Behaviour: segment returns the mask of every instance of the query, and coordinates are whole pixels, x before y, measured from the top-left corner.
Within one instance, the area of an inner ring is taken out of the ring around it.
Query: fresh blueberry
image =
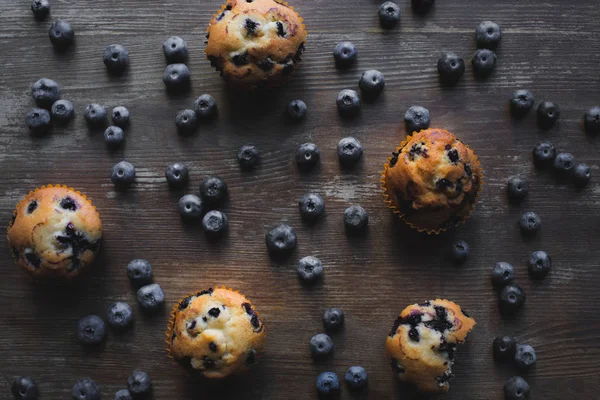
[[[123,390],[119,390],[115,395],[114,400],[133,400],[132,394],[131,394],[129,390],[125,389],[121,389]]]
[[[350,389],[356,391],[362,390],[366,386],[368,379],[366,370],[362,367],[358,366],[352,366],[345,372],[344,378]]]
[[[260,160],[260,156],[259,151],[257,147],[253,145],[244,145],[240,147],[238,152],[237,157],[240,167],[245,170],[251,170],[256,167]]]
[[[378,13],[380,23],[383,28],[388,29],[392,28],[399,22],[400,18],[400,7],[395,3],[390,1],[386,1],[379,6]]]
[[[92,103],[87,105],[84,112],[84,118],[90,126],[100,126],[106,123],[107,113],[105,107],[96,103]]]
[[[324,372],[317,376],[316,386],[318,393],[324,396],[328,396],[336,394],[340,391],[340,385],[339,380],[336,374],[332,372]]]
[[[592,134],[594,135],[600,133],[600,107],[595,106],[590,109],[585,113],[584,120],[584,125],[585,129],[588,134]]]
[[[341,309],[337,308],[329,308],[323,313],[322,319],[325,330],[330,331],[337,331],[341,329],[344,323],[345,318],[344,313]]]
[[[524,304],[526,299],[525,293],[518,285],[510,284],[505,286],[502,290],[499,295],[499,304],[501,313],[506,315],[513,314],[521,308]]]
[[[362,207],[355,205],[346,208],[344,212],[344,224],[345,228],[348,233],[358,233],[363,231],[367,228],[369,219],[368,214]]]
[[[360,110],[361,102],[359,97],[356,91],[349,89],[345,89],[340,91],[337,97],[336,102],[339,113],[343,116],[347,117],[351,117],[357,115]]]
[[[190,134],[195,132],[198,126],[197,115],[194,110],[189,109],[185,109],[178,112],[175,118],[175,123],[177,127],[179,133],[185,135]]]
[[[362,156],[363,152],[363,147],[361,143],[356,139],[352,137],[347,137],[340,140],[337,147],[337,152],[339,161],[341,165],[346,166],[351,166],[359,162]]]
[[[537,120],[538,126],[542,129],[549,129],[553,126],[560,117],[560,109],[558,105],[552,102],[546,101],[540,103],[537,110]]]
[[[522,233],[525,235],[532,235],[536,233],[541,227],[541,219],[536,213],[532,212],[525,212],[521,217],[519,221],[519,225]]]
[[[11,393],[15,400],[37,400],[39,397],[39,391],[36,384],[32,378],[24,376],[25,377],[18,377],[14,379],[11,385]]]
[[[111,115],[112,120],[114,125],[115,125],[122,128],[127,127],[130,121],[130,114],[128,109],[122,106],[118,106],[113,109]]]
[[[529,276],[533,279],[542,279],[550,272],[552,264],[551,258],[546,252],[542,251],[534,251],[530,256],[528,262],[528,268]]]
[[[188,68],[185,64],[179,63],[174,64],[169,64],[165,69],[163,76],[163,81],[167,88],[168,89],[172,89],[181,88],[185,86],[189,85],[190,79],[190,72]]]
[[[357,58],[357,50],[355,45],[348,41],[344,41],[337,44],[334,49],[333,54],[336,66],[336,67],[341,68],[347,68],[355,62]]]
[[[573,155],[569,153],[559,153],[554,160],[554,171],[556,175],[560,178],[566,178],[572,175],[575,167],[575,159]]]
[[[519,376],[515,376],[510,378],[505,384],[503,389],[504,395],[504,400],[526,400],[530,399],[530,387],[526,380]]]
[[[470,251],[470,247],[466,241],[462,240],[457,240],[459,241],[454,242],[451,248],[451,255],[452,261],[456,264],[464,263],[468,257]]]
[[[322,278],[323,274],[323,267],[321,262],[318,258],[311,256],[306,256],[299,260],[297,267],[297,271],[299,278],[303,281],[307,283],[312,283]]]
[[[151,264],[147,260],[141,259],[133,259],[127,266],[127,275],[130,282],[136,285],[141,286],[150,283],[152,280],[153,276]]]
[[[165,174],[166,179],[170,187],[175,188],[181,188],[185,187],[188,183],[189,179],[189,170],[184,164],[180,163],[173,163],[168,165]]]
[[[114,44],[105,48],[103,55],[103,61],[107,69],[111,74],[118,75],[122,74],[127,68],[129,64],[129,53],[127,49],[123,46],[119,44]]]
[[[383,90],[385,86],[385,82],[384,75],[380,72],[376,70],[368,70],[363,72],[359,80],[359,86],[362,95],[366,98],[371,99],[375,99],[380,95]]]
[[[107,321],[110,326],[116,329],[123,329],[129,327],[133,321],[133,315],[131,307],[127,303],[121,302],[116,302],[108,307],[107,312]]]
[[[321,333],[312,337],[310,341],[310,351],[312,356],[315,360],[327,358],[333,351],[334,346],[332,340],[327,334]]]
[[[188,52],[187,43],[181,38],[176,36],[172,36],[163,43],[163,52],[168,63],[170,64],[177,63],[181,63],[185,62],[188,58]]]
[[[478,48],[483,49],[489,49],[493,50],[496,49],[500,42],[502,36],[500,27],[497,23],[490,21],[485,21],[480,23],[476,29],[475,34],[476,42]]]
[[[505,262],[497,262],[494,267],[491,274],[492,278],[492,282],[495,287],[501,288],[509,284],[513,281],[515,273],[514,272],[514,267],[512,264]]]
[[[530,368],[534,366],[537,360],[535,351],[533,347],[529,345],[525,344],[523,345],[518,345],[515,353],[514,360],[517,366],[522,369],[526,369]]]
[[[26,115],[26,124],[30,130],[34,134],[44,134],[50,131],[51,127],[51,115],[47,110],[38,108],[32,108]]]
[[[574,184],[578,187],[585,187],[588,183],[591,178],[591,172],[590,167],[586,164],[577,164],[574,169],[572,179],[573,177]]]
[[[228,220],[227,216],[223,212],[215,210],[211,210],[204,215],[202,222],[202,226],[204,231],[206,235],[209,239],[218,239],[227,231],[228,227]]]
[[[136,173],[135,167],[130,163],[126,161],[121,161],[113,166],[111,172],[111,180],[114,185],[122,187],[126,187],[131,185],[135,179]]]
[[[276,256],[283,257],[287,256],[295,249],[297,240],[296,233],[293,228],[285,224],[281,224],[267,233],[265,237],[267,249],[271,255]]]
[[[521,118],[527,114],[533,107],[534,103],[534,97],[532,93],[528,90],[517,90],[512,93],[510,100],[510,110],[513,117],[517,118]]]
[[[182,197],[179,201],[178,206],[180,215],[182,219],[187,220],[196,220],[200,219],[202,215],[203,207],[202,200],[198,196],[191,194],[187,194]]]
[[[73,29],[70,23],[64,20],[57,20],[49,27],[49,37],[52,44],[57,51],[66,51],[73,43],[75,38],[75,34]]]
[[[107,146],[111,148],[118,148],[124,143],[125,139],[124,131],[120,127],[116,126],[109,126],[104,133],[104,139]]]
[[[300,214],[303,220],[312,221],[322,217],[324,214],[325,208],[325,204],[323,198],[317,194],[309,193],[301,197],[299,201],[299,208]]]
[[[293,100],[288,104],[287,109],[287,114],[290,119],[297,121],[304,119],[306,115],[307,111],[307,107],[304,101],[300,100]]]
[[[228,192],[228,187],[225,181],[221,178],[217,176],[211,176],[213,177],[208,177],[203,180],[200,185],[200,195],[203,201],[208,204],[212,206],[216,206],[222,203],[227,196]]]
[[[127,384],[129,390],[132,395],[136,397],[147,397],[152,391],[152,384],[150,376],[147,373],[140,370],[134,370],[131,376],[128,377]]]
[[[31,5],[31,9],[33,13],[34,17],[37,21],[42,21],[46,19],[50,12],[51,8],[50,4],[48,0],[33,0]]]
[[[529,189],[528,182],[525,178],[518,176],[513,176],[508,179],[507,189],[508,195],[510,200],[515,201],[519,201],[526,197],[528,193]]]
[[[507,361],[512,361],[514,357],[516,352],[517,344],[515,338],[507,336],[499,336],[494,339],[493,344],[493,355],[496,360],[504,362]]]
[[[103,320],[99,317],[95,315],[89,315],[79,320],[77,327],[77,335],[79,342],[85,345],[95,345],[100,343],[104,340],[105,336],[105,324]]]
[[[423,130],[429,128],[430,124],[430,115],[429,110],[421,106],[411,106],[406,112],[404,118],[406,129],[409,134]]]
[[[443,55],[438,59],[437,68],[441,82],[446,85],[455,85],[459,80],[464,73],[465,69],[465,65],[464,60],[455,53],[450,52]]]
[[[164,293],[161,288],[158,284],[150,284],[140,288],[137,292],[137,300],[140,306],[144,310],[149,311],[153,311],[158,309],[164,304],[165,298]]]
[[[542,142],[535,146],[533,150],[533,154],[534,164],[539,167],[543,167],[552,164],[556,156],[556,151],[554,147],[551,143],[547,142]]]
[[[418,14],[423,14],[427,13],[432,6],[434,4],[435,0],[411,0],[411,3],[413,11]]]
[[[45,78],[41,78],[33,84],[31,88],[31,92],[33,99],[38,107],[50,110],[52,106],[60,97],[60,90],[59,86],[57,82],[51,79]]]
[[[474,53],[472,60],[472,66],[475,74],[480,77],[484,77],[490,75],[494,69],[496,65],[497,57],[495,53],[491,50],[487,49],[479,49]]]
[[[87,378],[88,379],[83,379],[76,382],[72,389],[72,400],[100,400],[101,396],[99,388],[97,384],[91,379]]]
[[[66,100],[58,100],[54,102],[51,108],[51,116],[53,121],[60,124],[65,124],[72,120],[74,116],[74,106],[70,101]]]
[[[320,160],[320,150],[315,144],[311,143],[304,143],[299,146],[296,151],[295,157],[298,167],[303,170],[308,170],[315,166]]]
[[[216,100],[211,96],[207,94],[202,94],[196,99],[194,103],[194,107],[197,117],[201,120],[209,120],[215,117],[218,111]]]

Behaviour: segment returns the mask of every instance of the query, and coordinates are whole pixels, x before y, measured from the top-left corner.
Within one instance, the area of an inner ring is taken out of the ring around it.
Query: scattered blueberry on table
[[[482,21],[477,27],[475,33],[476,42],[479,49],[486,49],[495,50],[499,44],[502,37],[500,26],[496,23],[492,21]]]
[[[350,167],[356,164],[361,160],[364,150],[363,146],[356,138],[352,137],[346,137],[341,139],[338,143],[337,147],[337,151],[338,159],[341,165],[345,167]]]
[[[121,330],[129,327],[133,322],[133,313],[131,308],[128,303],[122,302],[115,302],[108,307],[107,312],[107,322],[112,328]]]
[[[133,400],[133,397],[131,393],[128,389],[122,389],[115,393],[114,400]]]
[[[587,164],[581,163],[576,165],[574,169],[572,178],[575,185],[580,188],[585,187],[589,182],[591,178],[591,169]]]
[[[122,106],[118,106],[112,109],[111,116],[114,125],[119,127],[124,128],[128,126],[130,122],[130,112],[126,107]]]
[[[296,233],[294,229],[288,225],[284,224],[281,224],[269,231],[265,237],[266,245],[269,252],[272,256],[279,257],[286,257],[290,255],[296,247],[297,239]]]
[[[504,395],[504,400],[526,400],[530,398],[530,387],[526,380],[519,376],[515,376],[510,378],[505,384],[503,389]]]
[[[188,167],[181,163],[176,162],[168,165],[165,172],[165,177],[167,181],[169,186],[173,188],[180,189],[188,185],[189,179],[189,172]]]
[[[362,206],[354,205],[347,208],[344,212],[344,216],[343,220],[345,228],[347,233],[354,234],[364,232],[368,225],[369,218],[367,213]]]
[[[141,259],[133,259],[127,266],[127,276],[131,283],[138,286],[142,286],[147,284],[151,282],[153,278],[153,274],[151,264],[147,260]]]
[[[560,116],[560,109],[558,105],[552,102],[548,101],[544,101],[539,104],[537,111],[537,121],[539,128],[547,130],[554,126],[556,122]]]
[[[167,61],[169,64],[178,63],[184,63],[187,61],[189,53],[186,41],[181,38],[177,36],[172,36],[166,40],[163,44],[163,52]]]
[[[128,377],[127,384],[129,392],[135,397],[140,397],[144,398],[149,396],[152,391],[152,382],[150,376],[146,372],[139,370],[134,370],[132,374]]]
[[[455,53],[451,52],[447,52],[441,56],[438,60],[437,65],[437,69],[439,74],[439,78],[442,84],[450,86],[457,84],[460,79],[464,73],[465,69],[465,64],[463,59]]]
[[[310,341],[310,349],[311,355],[314,360],[322,360],[326,358],[332,354],[334,347],[333,341],[331,339],[327,334],[321,333],[313,336]]]
[[[333,53],[335,64],[337,68],[347,68],[353,64],[356,60],[358,54],[356,46],[352,43],[348,41],[344,41],[337,44],[334,49]]]
[[[123,46],[119,44],[113,44],[106,47],[103,54],[103,61],[109,73],[115,75],[119,75],[123,74],[129,65],[129,53],[128,49]]]
[[[500,291],[499,296],[499,304],[501,313],[505,315],[510,315],[516,313],[524,305],[526,298],[525,293],[519,285],[513,284],[508,284]]]
[[[57,82],[51,79],[45,78],[41,78],[32,85],[31,90],[31,94],[34,101],[38,107],[50,110],[53,104],[60,99],[60,95],[61,93],[60,88]]]
[[[51,110],[51,116],[52,120],[58,124],[66,124],[71,121],[74,117],[75,112],[72,102],[65,100],[58,100],[53,103]]]
[[[552,265],[552,261],[550,256],[546,252],[542,251],[535,251],[531,253],[528,262],[528,268],[529,276],[533,279],[542,279],[550,272]]]
[[[84,345],[96,345],[100,343],[104,340],[106,335],[105,328],[105,324],[103,320],[96,315],[90,315],[80,319],[77,325],[77,337],[80,343]]]
[[[228,187],[225,181],[221,178],[217,176],[206,177],[201,183],[200,186],[200,195],[204,203],[209,206],[214,207],[220,205],[225,199],[228,195]]]
[[[378,13],[379,20],[381,26],[386,29],[390,29],[396,26],[400,19],[401,12],[400,11],[400,7],[395,3],[390,1],[386,1],[379,6]]]
[[[533,154],[534,164],[538,167],[546,167],[552,165],[556,157],[556,151],[552,143],[548,142],[542,142],[535,146],[533,150]]]
[[[383,90],[385,86],[385,79],[383,74],[377,70],[372,70],[364,71],[361,75],[358,85],[362,95],[366,99],[373,100],[379,96]]]
[[[84,119],[90,126],[94,127],[103,126],[106,122],[107,116],[106,107],[96,103],[92,103],[87,105],[84,111]]]
[[[589,134],[595,135],[600,133],[600,107],[594,106],[587,111],[584,116],[584,123],[585,131]]]
[[[536,353],[533,347],[529,345],[525,344],[520,344],[522,345],[517,345],[516,352],[514,357],[514,361],[518,368],[523,369],[530,369],[535,365],[537,360]]]
[[[218,112],[218,108],[216,100],[210,95],[206,94],[202,94],[195,100],[194,105],[194,109],[199,120],[203,121],[207,121],[214,118]]]
[[[353,117],[357,115],[360,111],[361,107],[361,101],[356,91],[349,89],[344,89],[340,91],[336,99],[336,103],[339,114],[345,117]]]
[[[516,353],[517,346],[517,342],[514,337],[506,336],[499,336],[494,339],[493,344],[493,355],[495,360],[502,362],[512,362]]]
[[[533,108],[535,99],[532,93],[528,90],[521,89],[516,91],[512,93],[509,104],[510,104],[510,110],[513,117],[518,118],[522,118]]]
[[[481,77],[486,77],[490,75],[495,68],[497,61],[497,57],[496,53],[491,50],[487,49],[478,49],[474,54],[472,58],[472,64],[473,70],[476,76]]]
[[[48,133],[51,129],[51,116],[49,112],[45,109],[37,108],[32,108],[26,115],[25,121],[27,126],[33,134],[38,135]]]
[[[332,372],[324,372],[317,376],[316,387],[319,394],[326,396],[332,395],[338,393],[340,390],[340,385],[339,380],[336,374]]]
[[[322,278],[324,270],[321,261],[317,258],[313,256],[306,256],[299,260],[297,267],[297,272],[300,279],[304,282],[309,284],[313,283]]]
[[[337,308],[329,308],[324,311],[322,319],[324,327],[326,331],[337,331],[341,329],[344,325],[345,317],[344,313],[341,309]]]
[[[15,400],[37,400],[40,396],[39,390],[36,383],[32,378],[26,376],[22,376],[14,379],[11,385],[11,391],[12,395]]]
[[[63,52],[69,49],[73,44],[75,40],[75,33],[73,29],[71,24],[67,21],[63,20],[56,20],[50,27],[48,32],[50,40],[56,51]]]
[[[137,299],[138,303],[143,310],[149,312],[155,311],[159,309],[165,302],[165,296],[163,291],[159,284],[150,284],[149,285],[143,286],[137,291]]]
[[[470,252],[470,247],[466,241],[462,240],[457,240],[452,244],[451,251],[451,258],[453,263],[458,264],[464,263],[468,257]]]
[[[508,195],[510,200],[514,202],[520,201],[528,195],[529,191],[529,185],[527,179],[517,175],[508,178],[507,189]]]
[[[169,64],[165,69],[163,75],[163,82],[168,89],[180,89],[190,84],[190,72],[188,67],[184,64],[180,63],[175,64]]]
[[[304,101],[300,100],[292,100],[288,105],[286,109],[288,117],[292,120],[296,121],[300,121],[306,117],[307,107]]]
[[[197,196],[192,194],[186,194],[179,199],[178,206],[179,212],[182,219],[187,221],[198,220],[202,217],[203,207],[203,203],[201,199]]]
[[[351,366],[344,375],[344,379],[350,389],[354,391],[358,391],[362,390],[366,387],[368,380],[367,372],[363,367],[357,366]]]
[[[197,130],[198,124],[197,115],[195,111],[190,109],[186,109],[179,111],[176,115],[175,120],[175,124],[180,134],[185,135],[192,134]]]
[[[124,131],[120,127],[116,126],[109,126],[104,133],[104,140],[106,144],[109,148],[114,149],[121,147],[125,141],[125,136]]]
[[[509,263],[505,262],[497,262],[492,270],[491,278],[492,280],[492,284],[497,288],[502,288],[507,285],[511,283],[514,279],[515,274],[513,265]]]
[[[82,379],[76,382],[71,391],[72,400],[101,400],[101,395],[100,390],[97,384],[90,378],[85,378],[87,379]]]
[[[133,183],[135,179],[136,173],[135,167],[130,163],[126,161],[121,161],[113,166],[111,173],[111,179],[112,183],[116,186],[125,188],[129,186]]]
[[[202,220],[202,227],[206,235],[209,240],[217,240],[222,237],[228,228],[228,219],[225,213],[217,210],[212,210],[207,212],[204,216]]]
[[[31,5],[31,9],[33,13],[34,17],[37,21],[41,21],[45,20],[50,13],[51,9],[51,6],[48,0],[33,0]]]
[[[241,169],[246,170],[251,170],[255,168],[258,164],[260,160],[260,153],[257,147],[249,144],[241,146],[237,154],[237,158]]]
[[[424,107],[416,105],[417,106],[411,106],[406,112],[404,116],[404,120],[406,128],[407,133],[411,134],[429,128],[431,122],[430,118],[430,114],[429,110]]]
[[[325,209],[325,203],[323,199],[319,194],[310,193],[302,196],[299,201],[299,211],[302,219],[308,221],[314,221],[320,218],[324,215]]]
[[[295,155],[295,159],[299,169],[306,171],[312,169],[315,165],[319,163],[320,159],[320,150],[315,144],[311,143],[304,143],[299,146],[296,151]]]
[[[526,212],[519,218],[519,224],[521,232],[525,235],[532,236],[540,230],[542,222],[538,214],[534,212]]]
[[[555,173],[558,178],[564,179],[569,178],[573,172],[575,167],[575,159],[573,155],[569,153],[559,153],[554,160],[553,164]]]

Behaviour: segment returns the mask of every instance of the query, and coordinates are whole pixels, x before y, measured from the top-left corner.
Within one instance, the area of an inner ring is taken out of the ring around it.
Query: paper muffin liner
[[[425,232],[429,235],[434,234],[439,234],[449,229],[451,227],[440,227],[436,229],[431,229],[423,228],[407,220],[405,214],[402,214],[401,210],[394,204],[387,192],[386,179],[389,166],[393,156],[390,156],[384,165],[384,169],[381,174],[380,181],[383,192],[383,197],[384,201],[392,211],[395,214],[409,226],[419,232]],[[484,183],[484,174],[478,157],[474,151],[469,146],[463,142],[463,145],[468,149],[473,151],[474,158],[473,163],[471,166],[473,174],[478,173],[479,177],[479,186],[473,202],[469,208],[469,212],[460,220],[454,226],[464,223],[470,218],[479,199]],[[400,152],[412,138],[412,136],[419,132],[413,132],[406,137],[395,150],[395,152]]]

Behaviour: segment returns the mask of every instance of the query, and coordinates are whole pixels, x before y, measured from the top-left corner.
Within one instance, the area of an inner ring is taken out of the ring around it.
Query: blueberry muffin
[[[404,309],[396,320],[386,340],[386,352],[395,375],[400,381],[412,383],[422,392],[442,393],[449,391],[449,381],[453,376],[451,369],[454,362],[454,354],[458,344],[462,343],[475,324],[475,320],[466,315],[457,304],[447,300],[436,299],[419,304],[410,305]]]
[[[251,303],[241,294],[231,289],[221,288],[214,289],[210,288],[190,295],[179,301],[172,312],[166,339],[169,355],[195,375],[210,378],[223,378],[246,370],[257,361],[257,357],[262,350],[266,334],[263,323]]]
[[[448,131],[440,129],[426,129],[407,137],[396,150],[385,165],[381,180],[384,192],[384,198],[394,213],[399,214],[400,218],[416,229],[430,233],[438,233],[466,220],[471,214],[483,184],[483,174],[478,158],[470,148]]]
[[[273,0],[229,0],[213,18],[207,30],[207,44],[205,52],[212,65],[219,71],[224,79],[236,87],[253,88],[261,86],[278,86],[297,66],[304,48],[307,34],[301,18],[287,2],[283,3]]]
[[[57,186],[48,185],[32,191],[17,205],[8,228],[7,238],[14,258],[18,264],[35,277],[56,278],[74,278],[92,262],[99,248],[102,232],[102,225],[99,213],[86,196],[65,186]]]

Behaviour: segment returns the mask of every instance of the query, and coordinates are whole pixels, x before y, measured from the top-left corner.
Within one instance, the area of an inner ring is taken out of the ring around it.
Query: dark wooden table
[[[34,21],[27,1],[0,0],[0,226],[7,226],[14,206],[29,190],[47,183],[64,183],[88,194],[100,210],[105,227],[102,254],[86,276],[74,288],[57,290],[37,286],[11,262],[6,240],[0,241],[0,398],[7,399],[13,375],[31,375],[38,381],[44,399],[66,399],[75,380],[89,376],[101,385],[103,399],[111,399],[135,367],[148,371],[154,380],[154,399],[222,398],[227,399],[316,399],[314,381],[319,372],[331,369],[341,377],[349,365],[363,365],[369,373],[368,399],[416,398],[412,391],[397,384],[384,355],[384,340],[394,319],[406,305],[438,297],[455,300],[477,319],[478,324],[458,353],[454,380],[446,399],[501,399],[503,383],[517,371],[496,365],[491,356],[492,338],[506,333],[534,346],[539,358],[534,370],[525,374],[536,399],[598,399],[600,364],[600,170],[600,138],[587,137],[581,127],[582,114],[600,101],[600,46],[597,23],[600,13],[597,2],[466,0],[440,1],[426,17],[413,16],[408,0],[400,0],[403,15],[399,28],[387,32],[379,28],[374,0],[295,1],[310,31],[303,65],[289,85],[264,97],[231,93],[203,56],[205,29],[220,1],[53,1],[52,17],[69,19],[77,33],[76,51],[55,55],[46,34],[50,23]],[[246,293],[261,313],[268,331],[267,350],[259,366],[250,374],[233,381],[195,384],[187,382],[180,369],[166,358],[163,339],[169,313],[147,318],[141,314],[124,270],[133,257],[149,259],[170,306],[185,293],[209,286],[228,285]],[[475,149],[487,174],[485,188],[473,218],[467,224],[439,236],[420,235],[395,219],[382,202],[378,176],[388,155],[404,137],[403,114],[414,103],[430,108],[433,125],[451,130]],[[230,235],[216,246],[208,243],[200,229],[181,224],[176,205],[183,192],[198,192],[199,181],[211,174],[221,175],[229,184],[230,200],[225,208],[230,220]],[[475,80],[469,66],[457,88],[441,89],[435,66],[441,51],[452,50],[469,60],[475,49],[474,28],[482,19],[496,20],[504,29],[496,71],[487,81]],[[76,122],[43,138],[33,138],[26,129],[23,116],[32,105],[28,87],[42,76],[57,80],[76,107]],[[86,351],[76,342],[76,320],[92,312],[104,316],[107,305],[118,300],[133,304],[136,328],[120,336],[110,332],[102,351]],[[542,139],[593,167],[594,180],[584,191],[556,183],[551,174],[533,169],[530,150]],[[83,120],[83,109],[89,102],[129,107],[133,118],[123,150],[107,151],[101,131],[89,132]],[[182,96],[168,96],[161,81],[165,64],[160,45],[170,35],[182,35],[191,47],[192,91]],[[355,88],[362,70],[378,68],[386,76],[385,94],[374,104],[365,104],[359,117],[349,122],[336,115],[335,98],[341,88]],[[527,303],[516,319],[501,318],[489,277],[494,263],[503,259],[517,266],[517,282],[527,291]],[[533,113],[520,123],[512,121],[506,108],[510,92],[521,87],[533,90],[537,100],[549,99],[561,105],[561,121],[547,133],[537,129]],[[173,116],[204,92],[218,99],[219,121],[201,127],[196,135],[184,139],[176,134]],[[348,316],[344,332],[334,335],[335,355],[324,364],[313,363],[308,352],[309,337],[323,330],[321,316],[325,307],[342,307]],[[298,249],[283,265],[270,261],[263,241],[266,230],[284,220],[298,232]],[[340,170],[335,151],[338,140],[348,134],[357,137],[365,146],[364,162],[352,171]],[[314,254],[325,263],[325,282],[310,290],[299,285],[295,269],[298,258]],[[119,42],[130,50],[131,68],[123,78],[108,77],[102,62],[103,48]],[[301,223],[296,202],[306,192],[320,193],[326,200],[326,218],[313,227]],[[350,204],[364,205],[371,217],[367,236],[349,239],[343,231],[342,212]],[[311,174],[300,174],[292,157],[297,145],[313,140],[322,150],[321,168]],[[126,192],[116,192],[108,177],[111,166],[124,158],[137,166],[137,182]],[[544,281],[532,282],[527,276],[526,260],[533,250],[544,249],[553,257],[553,271]],[[346,73],[335,70],[331,50],[340,40],[351,40],[359,49],[359,62]],[[166,164],[179,161],[189,165],[192,179],[187,191],[168,190],[164,175]],[[521,206],[509,206],[505,193],[506,178],[516,173],[529,177],[531,192]],[[251,142],[261,148],[262,164],[254,173],[240,173],[235,156],[240,145]],[[531,209],[543,218],[543,230],[532,240],[524,240],[517,227],[518,216]],[[456,238],[468,240],[473,250],[466,264],[457,268],[446,260],[447,249]],[[310,109],[306,121],[296,125],[285,122],[284,109],[289,100],[303,98]],[[351,398],[344,386],[342,398]]]

